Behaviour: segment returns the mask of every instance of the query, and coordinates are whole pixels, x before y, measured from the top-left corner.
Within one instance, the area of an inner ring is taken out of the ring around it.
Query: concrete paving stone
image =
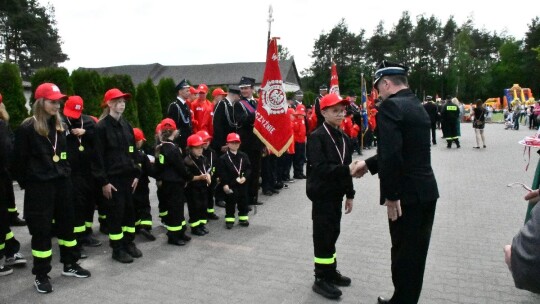
[[[166,244],[166,229],[159,225],[154,182],[150,183],[156,241],[149,242],[137,235],[136,243],[145,255],[128,266],[112,261],[107,236],[100,234],[96,216],[93,235],[104,243],[100,248],[87,248],[90,257],[81,264],[92,272],[91,279],[62,278],[57,245],[53,245],[53,269],[50,274],[55,291],[48,295],[37,294],[33,286],[33,277],[30,272],[31,264],[15,271],[12,275],[0,278],[0,303],[194,303],[328,303],[328,300],[313,292],[313,258],[311,204],[305,194],[305,180],[298,180],[278,195],[260,198],[266,203],[250,214],[250,225],[247,229],[236,225],[231,231],[224,228],[224,208],[215,207],[220,220],[207,223],[211,234],[195,238],[182,248]],[[516,289],[503,259],[502,247],[510,242],[523,223],[527,203],[522,201],[523,189],[507,188],[506,183],[520,181],[530,185],[539,156],[532,150],[529,170],[525,171],[527,156],[516,142],[534,132],[523,128],[518,131],[503,130],[502,125],[488,124],[486,128],[487,149],[474,150],[474,134],[470,124],[461,124],[461,149],[447,149],[442,141],[432,148],[432,163],[438,183],[441,197],[438,202],[420,303],[540,303],[540,296]],[[339,303],[375,303],[377,295],[390,296],[393,291],[390,268],[390,239],[385,207],[379,205],[378,176],[367,176],[354,182],[357,193],[352,214],[343,216],[341,234],[337,244],[338,268],[353,280],[352,286],[342,289],[343,295]],[[30,238],[26,227],[13,227],[15,237],[22,243],[21,252],[31,259]],[[23,192],[16,187],[17,207],[22,211]],[[353,159],[365,159],[376,152],[372,149]]]

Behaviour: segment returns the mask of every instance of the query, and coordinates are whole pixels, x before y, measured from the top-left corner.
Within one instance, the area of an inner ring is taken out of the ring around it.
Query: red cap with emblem
[[[237,142],[241,142],[240,137],[237,133],[229,133],[227,136],[227,140],[226,138],[227,143]]]
[[[74,95],[76,96],[70,96],[67,100],[64,106],[63,112],[66,117],[77,119],[80,118],[81,115],[84,108],[84,104],[83,99],[79,96]]]

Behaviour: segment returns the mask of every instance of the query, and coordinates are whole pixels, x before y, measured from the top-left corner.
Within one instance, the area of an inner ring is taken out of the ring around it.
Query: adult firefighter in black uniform
[[[314,248],[315,280],[312,290],[328,298],[335,299],[340,297],[342,293],[336,286],[347,286],[351,285],[351,279],[341,275],[337,269],[336,250],[335,246],[340,232],[340,224],[342,212],[343,199],[346,195],[345,208],[345,213],[351,213],[355,194],[351,176],[355,174],[356,163],[351,163],[352,159],[351,143],[349,137],[343,133],[339,127],[345,116],[345,108],[348,103],[335,94],[328,94],[320,100],[321,113],[325,120],[322,126],[313,131],[310,135],[307,142],[307,177],[306,190],[308,198],[312,201],[313,238]]]
[[[214,108],[213,123],[213,128],[214,132],[211,144],[212,149],[217,152],[217,158],[227,151],[226,138],[229,133],[236,132],[236,125],[233,113],[233,105],[240,100],[240,89],[236,86],[229,86],[228,92],[227,96],[218,102]],[[215,197],[216,205],[225,208],[225,194],[223,193],[222,186],[215,184]]]
[[[400,64],[383,61],[376,72],[374,86],[382,100],[377,112],[377,133],[378,143],[376,155],[365,160],[367,167],[372,174],[378,173],[380,182],[380,203],[387,207],[388,219],[392,246],[391,251],[391,261],[392,279],[395,290],[390,300],[379,297],[378,303],[417,303],[421,292],[426,259],[428,251],[437,200],[439,196],[437,185],[431,166],[430,143],[430,119],[420,102],[408,86],[407,68]]]
[[[437,106],[433,101],[433,100],[432,96],[426,96],[426,101],[423,106],[430,118],[431,126],[431,130],[432,144],[435,145],[437,144],[436,139],[436,131],[437,127],[436,126],[438,118],[438,110]]]
[[[186,146],[187,142],[187,138],[191,135],[193,131],[192,126],[192,119],[190,107],[187,101],[190,96],[190,86],[186,79],[181,80],[175,88],[177,92],[177,96],[176,100],[172,102],[169,106],[167,113],[167,117],[172,119],[176,124],[177,129],[179,132],[179,137],[177,137],[175,141],[184,153]]]
[[[91,273],[78,265],[79,252],[76,248],[77,243],[74,233],[74,218],[72,202],[72,184],[70,179],[71,169],[69,163],[66,141],[66,129],[61,120],[59,112],[60,104],[67,96],[62,94],[57,86],[51,83],[44,83],[37,87],[34,96],[36,100],[33,106],[33,116],[26,119],[17,130],[16,135],[13,168],[14,176],[21,187],[25,189],[24,206],[24,214],[27,221],[29,231],[32,236],[31,244],[34,261],[32,272],[36,276],[34,284],[39,293],[49,293],[53,291],[48,275],[51,270],[53,226],[53,220],[60,250],[60,260],[65,266],[61,275],[79,277],[89,277]]]
[[[140,169],[136,164],[136,150],[133,130],[129,123],[122,116],[125,109],[125,102],[132,96],[128,93],[123,93],[118,89],[114,88],[106,91],[102,105],[105,109],[96,127],[95,149],[97,161],[93,163],[92,172],[102,190],[107,217],[107,224],[109,235],[110,245],[113,250],[112,258],[122,263],[132,263],[134,258],[142,257],[142,252],[137,248],[134,242],[135,232],[135,213],[132,194],[137,185],[140,174]]]
[[[257,107],[257,102],[253,97],[253,92],[255,81],[255,79],[247,77],[242,77],[239,84],[241,95],[241,99],[233,105],[234,115],[238,134],[242,140],[240,150],[247,154],[251,165],[251,177],[248,181],[248,204],[253,205],[260,205],[263,203],[258,201],[259,182],[259,178],[261,175],[261,161],[263,145],[257,136],[253,133],[253,129],[255,120],[255,114]]]
[[[443,135],[447,142],[447,148],[451,148],[453,142],[455,143],[457,148],[460,148],[460,145],[458,132],[459,110],[458,106],[452,103],[452,96],[447,96],[446,102],[444,104],[441,111],[441,123]]]

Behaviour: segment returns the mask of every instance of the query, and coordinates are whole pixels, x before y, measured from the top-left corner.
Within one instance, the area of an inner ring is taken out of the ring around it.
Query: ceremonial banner
[[[367,131],[369,110],[367,107],[367,102],[368,98],[367,97],[366,82],[362,73],[361,82],[361,96],[362,114],[362,118],[364,133]]]
[[[255,114],[254,132],[270,151],[279,157],[284,153],[293,142],[293,131],[290,126],[291,119],[287,112],[288,106],[285,93],[283,89],[283,83],[279,66],[277,40],[276,38],[272,38],[268,46],[266,65],[261,88],[260,103]]]
[[[337,72],[336,65],[333,61],[331,67],[331,72],[330,89],[329,93],[333,93],[339,96],[340,96],[339,88],[339,84]]]

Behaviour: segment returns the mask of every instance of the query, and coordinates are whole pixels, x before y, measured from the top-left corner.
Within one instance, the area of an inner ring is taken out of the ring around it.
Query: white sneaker
[[[9,257],[6,257],[5,261],[5,265],[12,266],[18,265],[22,265],[27,263],[27,261],[21,253],[18,252],[13,255],[14,256]]]
[[[4,265],[0,265],[0,276],[5,276],[13,273],[13,269],[11,267]]]

